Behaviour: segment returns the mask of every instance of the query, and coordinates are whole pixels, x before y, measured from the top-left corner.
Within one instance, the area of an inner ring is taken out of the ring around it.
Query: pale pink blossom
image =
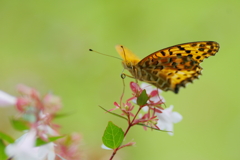
[[[45,111],[46,112],[50,114],[53,114],[60,110],[62,106],[61,101],[61,99],[57,96],[54,95],[50,93],[46,94],[43,98],[43,103]]]
[[[59,157],[61,157],[67,160],[78,160],[82,159],[82,151],[80,149],[80,143],[82,139],[82,137],[77,133],[71,133],[73,134],[64,137],[56,141],[56,147],[55,149],[57,154],[58,152],[58,158],[57,156],[56,160],[63,160]]]

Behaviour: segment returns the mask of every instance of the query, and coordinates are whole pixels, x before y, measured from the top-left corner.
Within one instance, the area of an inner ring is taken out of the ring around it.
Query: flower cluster
[[[19,85],[17,89],[21,96],[17,97],[12,96],[0,90],[0,106],[16,106],[18,113],[12,120],[15,128],[26,133],[18,139],[13,143],[9,144],[6,148],[5,151],[8,157],[18,160],[54,160],[57,158],[61,157],[65,158],[74,155],[75,159],[79,159],[79,154],[72,154],[77,152],[78,144],[79,141],[75,141],[76,138],[68,138],[72,136],[67,136],[63,138],[60,135],[59,130],[60,126],[52,122],[56,116],[58,111],[62,108],[62,106],[60,98],[50,93],[43,96],[36,90],[32,88],[28,87],[24,85]],[[66,143],[62,143],[67,140],[69,142],[75,142],[71,145],[66,145]],[[76,133],[73,137],[77,137]]]
[[[177,112],[172,112],[173,108],[173,106],[168,107],[170,108],[166,108],[162,105],[165,105],[165,100],[160,94],[163,92],[159,89],[155,88],[149,84],[143,83],[142,83],[140,87],[137,83],[131,81],[130,86],[130,87],[132,91],[132,97],[128,98],[125,103],[119,102],[121,103],[114,102],[114,105],[117,107],[108,111],[111,111],[116,109],[120,109],[123,113],[120,115],[126,116],[129,122],[131,122],[131,126],[138,124],[138,125],[142,125],[145,129],[150,128],[160,130],[166,130],[171,135],[173,135],[173,123],[177,123],[181,121],[182,120],[182,116]],[[133,110],[136,104],[139,106],[138,112],[134,113]],[[138,101],[142,101],[140,99],[145,99],[144,103],[140,105]],[[140,109],[144,113],[140,114]],[[137,119],[137,114],[139,114],[139,116]],[[135,105],[132,104],[133,101]],[[145,92],[145,96],[144,98],[144,94]],[[130,118],[133,117],[132,119]]]
[[[168,107],[170,108],[165,108],[165,99],[159,94],[163,91],[154,88],[150,85],[143,83],[140,87],[137,83],[131,82],[130,87],[132,91],[132,97],[128,98],[124,103],[123,98],[124,92],[122,95],[119,103],[115,102],[114,103],[115,108],[106,111],[107,112],[124,119],[128,121],[128,128],[124,131],[113,123],[109,121],[107,128],[106,128],[102,139],[104,144],[102,146],[103,149],[113,149],[113,152],[110,158],[112,160],[118,151],[119,150],[125,147],[134,145],[136,142],[128,142],[127,144],[123,144],[123,140],[131,128],[136,125],[141,125],[145,129],[150,128],[156,130],[163,130],[167,131],[171,135],[173,135],[173,123],[181,122],[182,116],[176,112],[172,112],[173,106]],[[112,110],[120,109],[122,113],[120,115],[112,112]]]

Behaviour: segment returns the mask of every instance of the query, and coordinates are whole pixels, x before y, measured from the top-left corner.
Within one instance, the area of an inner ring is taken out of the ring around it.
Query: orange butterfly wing
[[[165,91],[170,90],[176,93],[178,93],[180,86],[185,87],[185,83],[191,82],[198,77],[201,73],[202,68],[199,65],[204,59],[214,55],[218,52],[219,48],[219,44],[217,42],[209,41],[204,41],[200,42],[193,42],[181,44],[173,46],[157,51],[153,53],[141,60],[140,60],[132,53],[128,50],[124,48],[126,51],[123,57],[123,51],[121,56],[124,58],[123,62],[124,68],[130,71],[130,72],[135,78],[140,80],[151,84]],[[119,48],[118,50],[119,54],[121,52]]]

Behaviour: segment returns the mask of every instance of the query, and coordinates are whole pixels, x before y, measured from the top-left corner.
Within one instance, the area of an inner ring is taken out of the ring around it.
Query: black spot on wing
[[[196,59],[200,59],[201,57],[202,56],[197,56]]]
[[[181,58],[183,56],[181,55],[183,54],[179,53],[177,54],[176,54],[178,58]]]
[[[161,56],[165,56],[166,55],[164,51],[159,52],[163,55]]]
[[[206,44],[208,45],[212,45],[213,42],[207,42]]]
[[[184,50],[186,49],[180,46],[176,46],[180,49],[178,50]]]

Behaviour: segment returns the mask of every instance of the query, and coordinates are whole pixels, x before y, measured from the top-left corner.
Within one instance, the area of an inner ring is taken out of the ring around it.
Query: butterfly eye
[[[132,66],[131,62],[123,62],[123,65],[127,68],[131,68]]]

